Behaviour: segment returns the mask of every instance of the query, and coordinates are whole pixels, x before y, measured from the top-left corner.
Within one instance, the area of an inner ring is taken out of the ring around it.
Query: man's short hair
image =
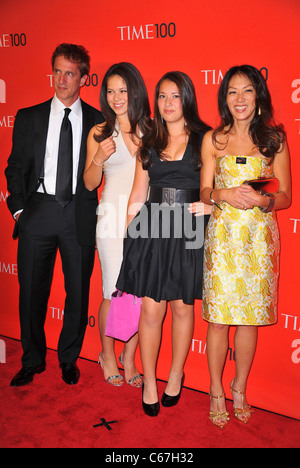
[[[52,60],[51,61],[52,65],[52,69],[54,69],[54,65],[55,61],[58,56],[64,56],[64,58],[78,64],[81,73],[81,77],[85,75],[89,74],[90,68],[90,56],[88,52],[84,46],[65,43],[63,43],[57,46],[52,56]]]

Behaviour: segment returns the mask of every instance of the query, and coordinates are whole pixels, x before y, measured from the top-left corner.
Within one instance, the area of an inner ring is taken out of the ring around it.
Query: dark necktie
[[[56,186],[56,199],[61,206],[64,207],[72,200],[72,192],[73,170],[72,130],[71,122],[68,117],[72,109],[65,108],[65,115],[61,127],[59,144],[58,157],[57,175]]]

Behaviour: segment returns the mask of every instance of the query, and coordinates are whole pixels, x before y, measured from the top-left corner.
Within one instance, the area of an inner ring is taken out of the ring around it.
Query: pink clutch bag
[[[107,319],[105,334],[110,337],[126,342],[135,334],[138,332],[141,309],[141,298],[116,290],[111,297],[111,303]]]

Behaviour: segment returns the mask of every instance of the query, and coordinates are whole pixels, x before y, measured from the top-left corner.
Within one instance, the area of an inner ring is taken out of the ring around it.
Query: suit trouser
[[[63,209],[53,198],[42,194],[33,194],[19,219],[18,267],[20,290],[19,310],[20,312],[21,338],[23,349],[22,364],[27,367],[36,367],[45,363],[46,353],[46,340],[44,328],[57,251],[60,252],[64,276],[66,296],[64,312],[63,324],[58,343],[58,358],[60,363],[74,363],[80,354],[88,320],[88,312],[90,280],[94,265],[95,253],[95,246],[81,247],[76,239],[75,218],[75,199]]]

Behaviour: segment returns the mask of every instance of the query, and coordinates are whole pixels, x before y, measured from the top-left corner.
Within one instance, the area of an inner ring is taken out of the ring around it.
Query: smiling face
[[[127,87],[126,83],[121,76],[117,75],[113,75],[108,79],[107,84],[107,103],[115,113],[117,117],[125,116],[128,112],[128,94]]]
[[[166,80],[161,83],[159,90],[158,99],[158,107],[161,117],[168,123],[172,123],[179,122],[180,120],[184,121],[181,96],[177,85],[173,82],[169,80]]]
[[[227,95],[227,104],[230,111],[234,119],[238,121],[251,122],[255,114],[256,106],[256,92],[254,87],[250,79],[246,75],[238,74],[233,76],[229,83]]]
[[[53,83],[56,94],[58,98],[66,107],[70,107],[79,97],[80,89],[85,83],[87,75],[81,76],[80,70],[78,64],[71,61],[60,55],[55,60],[53,68]]]

